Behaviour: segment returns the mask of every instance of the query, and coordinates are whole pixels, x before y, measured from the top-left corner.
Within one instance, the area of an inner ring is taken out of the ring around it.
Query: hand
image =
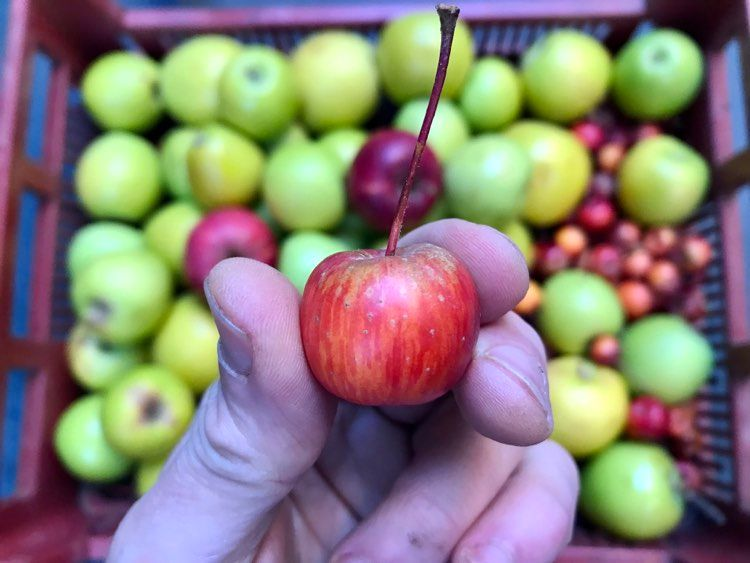
[[[420,228],[404,238],[403,243],[432,242],[460,255],[472,273],[479,293],[483,325],[474,357],[464,378],[450,395],[427,405],[404,408],[366,408],[340,403],[317,384],[308,369],[300,341],[297,292],[279,271],[247,259],[228,259],[214,269],[206,282],[206,293],[220,332],[220,380],[207,390],[190,429],[170,457],[153,489],[134,505],[119,527],[111,549],[110,561],[312,561],[433,562],[451,558],[458,562],[550,562],[570,539],[578,487],[576,467],[564,449],[547,439],[552,427],[543,345],[533,329],[510,310],[524,294],[529,280],[522,256],[509,240],[493,229],[455,220],[445,220]]]

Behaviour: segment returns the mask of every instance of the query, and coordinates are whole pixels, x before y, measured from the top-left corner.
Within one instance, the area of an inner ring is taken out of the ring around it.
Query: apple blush
[[[397,248],[398,239],[404,222],[408,200],[445,79],[453,35],[459,10],[454,7],[438,5],[441,27],[441,45],[435,81],[420,133],[418,137],[385,250],[358,250],[334,254],[318,265],[312,273],[303,292],[300,315],[302,341],[310,369],[321,385],[333,394],[349,402],[366,405],[413,405],[430,401],[445,393],[460,380],[470,361],[479,331],[480,314],[477,291],[467,267],[448,250],[426,243]]]

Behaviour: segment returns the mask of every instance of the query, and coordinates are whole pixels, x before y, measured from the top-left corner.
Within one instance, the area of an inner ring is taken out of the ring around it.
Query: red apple
[[[658,399],[654,397],[646,395],[642,395],[635,398],[631,401],[626,430],[628,435],[632,438],[636,439],[659,440],[664,438],[670,433],[670,413],[668,407]]]
[[[618,295],[625,311],[629,319],[633,320],[641,317],[647,314],[653,310],[655,303],[654,295],[650,287],[642,282],[634,280],[627,280],[620,283],[617,289]]]
[[[593,247],[584,264],[583,267],[588,270],[598,274],[613,282],[618,281],[621,275],[622,267],[622,256],[618,248],[611,244],[607,243],[600,243]]]
[[[620,220],[613,229],[612,236],[612,242],[622,248],[627,250],[635,248],[639,244],[641,236],[641,231],[639,226],[631,221],[627,220]]]
[[[662,134],[662,128],[658,124],[646,122],[639,125],[634,132],[634,142],[636,142],[652,137]]]
[[[683,460],[679,460],[675,463],[680,474],[683,488],[687,491],[698,491],[701,489],[704,480],[702,471],[695,463]]]
[[[703,237],[696,235],[689,235],[684,238],[681,245],[682,265],[686,271],[692,273],[696,273],[705,269],[711,261],[713,254],[713,250],[710,243]]]
[[[608,230],[614,225],[617,218],[617,214],[614,205],[611,200],[601,196],[589,196],[580,205],[576,214],[576,222],[586,231],[590,233],[599,233]]]
[[[672,227],[657,227],[646,232],[643,241],[644,247],[655,257],[659,258],[668,255],[677,246],[678,240],[677,232]]]
[[[373,227],[380,230],[386,230],[390,226],[397,208],[402,185],[407,176],[417,137],[408,132],[396,130],[383,130],[373,134],[357,155],[350,169],[347,185],[349,200],[356,211]],[[442,171],[435,153],[427,146],[424,150],[420,166],[416,172],[415,184],[411,192],[404,225],[409,227],[419,223],[428,213],[442,192]]]
[[[616,172],[619,168],[625,155],[626,147],[623,142],[614,141],[610,141],[600,147],[597,153],[597,163],[600,169],[606,172],[612,173]]]
[[[566,268],[570,263],[568,255],[561,247],[555,244],[545,243],[536,243],[534,256],[535,254],[534,270],[542,277],[550,276],[557,272]]]
[[[705,316],[707,312],[707,304],[705,295],[699,286],[695,286],[689,290],[679,304],[677,312],[689,321],[695,323],[701,321]]]
[[[198,291],[202,291],[204,281],[211,269],[223,259],[240,256],[254,259],[274,266],[277,255],[277,244],[270,228],[258,215],[244,208],[231,207],[215,210],[205,215],[193,230],[188,240],[185,257],[185,272],[189,284]]]
[[[602,334],[594,338],[589,345],[588,355],[591,360],[598,364],[610,366],[616,366],[619,359],[620,351],[620,345],[617,337],[610,334]]]
[[[588,238],[585,232],[579,227],[575,225],[565,225],[556,231],[554,238],[555,244],[562,249],[565,254],[571,258],[577,257],[585,249],[588,244]]]
[[[599,124],[590,120],[578,122],[572,127],[572,131],[579,141],[586,146],[589,150],[596,151],[605,142],[605,135],[603,127]]]
[[[643,248],[639,247],[632,250],[625,256],[623,263],[623,273],[627,276],[636,279],[640,279],[645,276],[653,264],[653,260],[650,254]]]
[[[675,295],[680,288],[681,282],[681,278],[679,270],[674,262],[664,259],[660,259],[655,261],[647,273],[646,278],[649,284],[660,297],[671,297]]]

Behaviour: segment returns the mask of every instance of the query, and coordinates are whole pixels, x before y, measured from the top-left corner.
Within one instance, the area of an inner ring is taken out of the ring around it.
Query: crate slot
[[[36,246],[36,227],[41,205],[41,197],[32,190],[28,188],[22,192],[20,199],[15,259],[13,274],[13,285],[11,301],[11,324],[10,329],[11,335],[17,338],[23,338],[29,336],[31,325],[32,301],[32,283],[34,271],[34,258]]]
[[[737,38],[733,38],[726,44],[724,51],[727,73],[727,86],[732,139],[732,147],[734,154],[748,147],[748,125],[746,112],[744,80],[742,65],[741,47]]]
[[[32,60],[32,86],[30,90],[29,106],[25,134],[25,153],[30,160],[41,162],[44,157],[45,124],[47,119],[48,99],[51,77],[54,67],[54,63],[51,57],[43,51],[39,50],[34,53]]]
[[[20,369],[10,369],[0,381],[0,389],[5,389],[0,414],[0,501],[14,496],[17,489],[18,472],[20,463],[24,409],[27,387],[30,374],[30,370]]]

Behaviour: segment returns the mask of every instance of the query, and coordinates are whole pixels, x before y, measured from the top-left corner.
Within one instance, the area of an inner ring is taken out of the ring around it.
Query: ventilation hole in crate
[[[14,369],[0,376],[0,389],[4,390],[4,395],[0,396],[2,403],[0,414],[0,500],[12,497],[16,493],[19,470],[22,438],[23,417],[26,391],[30,370]]]
[[[40,196],[30,189],[26,189],[21,195],[20,201],[16,243],[16,253],[13,274],[13,283],[11,307],[11,335],[17,338],[22,338],[29,335],[31,321],[32,303],[32,291],[33,269],[36,237],[36,224],[41,202]]]
[[[742,68],[742,56],[739,41],[735,37],[726,44],[724,51],[727,73],[727,86],[733,151],[737,152],[746,148],[748,144],[748,127],[745,100],[744,78]]]
[[[33,55],[32,70],[32,82],[25,136],[25,150],[28,158],[35,161],[41,161],[43,157],[44,135],[49,87],[54,64],[50,56],[42,51],[38,51]]]

